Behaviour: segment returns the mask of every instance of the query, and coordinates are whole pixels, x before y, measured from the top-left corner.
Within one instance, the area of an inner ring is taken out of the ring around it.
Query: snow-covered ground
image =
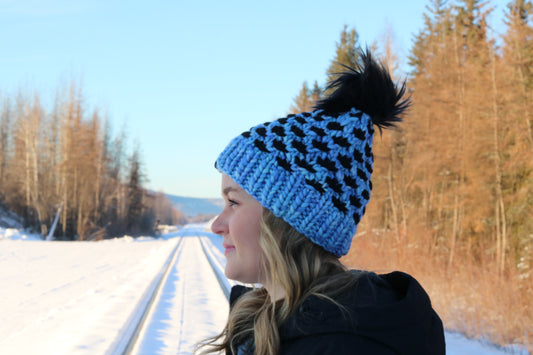
[[[227,300],[203,252],[200,239],[193,235],[184,236],[177,254],[177,259],[165,285],[161,297],[144,333],[136,354],[177,354],[190,353],[196,343],[208,337],[216,335],[224,326],[229,309]]]
[[[175,264],[173,264],[159,299],[160,305],[150,317],[150,325],[142,334],[148,336],[137,348],[138,354],[190,354],[195,342],[221,330],[225,321],[228,308],[225,297],[207,259],[202,252],[202,247],[207,251],[216,267],[223,267],[225,261],[221,252],[221,238],[203,231],[200,225],[168,234],[159,239],[147,238],[132,239],[128,237],[96,242],[43,242],[39,237],[13,229],[0,229],[0,354],[108,354],[128,325],[128,321],[155,278],[181,239]],[[502,355],[508,353],[479,342],[466,339],[458,334],[446,333],[448,355]]]
[[[134,241],[131,237],[99,242],[57,242],[5,240],[0,240],[0,354],[104,354],[124,326],[124,322],[134,310],[142,295],[169,255],[178,240],[144,240]],[[22,239],[34,239],[29,234]]]

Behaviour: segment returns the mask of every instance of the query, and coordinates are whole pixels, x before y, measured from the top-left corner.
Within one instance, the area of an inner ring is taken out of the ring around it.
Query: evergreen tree
[[[128,232],[133,233],[137,233],[141,231],[141,220],[144,210],[143,198],[144,192],[141,186],[142,174],[139,153],[136,148],[130,158],[130,163],[128,183],[128,192],[127,203],[128,205],[126,219]]]
[[[507,11],[505,15],[507,30],[503,37],[504,46],[502,51],[506,70],[500,74],[503,78],[503,88],[505,103],[502,112],[503,126],[501,130],[506,138],[504,147],[505,151],[504,159],[505,169],[502,178],[502,185],[510,234],[513,238],[509,241],[511,260],[518,270],[524,283],[532,281],[533,275],[530,270],[533,266],[533,257],[531,251],[533,247],[533,221],[531,217],[533,213],[533,110],[531,104],[533,100],[533,7],[530,0],[513,0],[507,6]]]
[[[311,98],[313,105],[317,103],[318,101],[322,99],[322,90],[318,84],[316,80],[313,85],[313,88],[311,92]]]
[[[483,59],[488,60],[489,56],[482,56],[486,53],[479,53],[478,51],[486,47],[482,45],[487,41],[487,30],[488,26],[487,21],[487,17],[493,9],[489,8],[487,9],[484,7],[488,4],[480,0],[459,0],[458,5],[454,7],[456,12],[455,21],[455,27],[459,37],[458,43],[463,53],[463,60],[470,56],[474,56],[483,57]]]
[[[380,157],[381,163],[376,164],[373,174],[374,180],[383,182],[379,188],[375,188],[372,196],[378,217],[377,225],[381,225],[393,231],[398,243],[407,236],[407,216],[405,199],[406,194],[404,182],[411,170],[405,168],[403,162],[407,148],[407,143],[404,130],[399,127],[385,135],[374,145],[374,153]],[[390,70],[392,81],[397,81],[399,65],[399,58],[395,49],[394,34],[390,26],[387,26],[379,42],[374,43],[373,50],[375,56],[379,57],[380,62]]]
[[[517,86],[510,85],[509,89],[514,91],[514,96],[518,104],[516,110],[517,115],[523,117],[523,121],[517,123],[523,127],[524,138],[529,146],[531,151],[533,151],[533,109],[531,109],[533,86],[533,6],[530,0],[514,0],[507,5],[507,11],[505,15],[506,21],[508,28],[506,33],[503,38],[505,44],[504,49],[504,58],[511,68],[509,80]]]
[[[299,94],[294,98],[294,102],[291,106],[289,112],[292,114],[296,114],[302,112],[307,112],[311,111],[313,104],[307,83],[304,81],[300,90]]]
[[[415,35],[414,42],[411,52],[408,56],[408,63],[412,69],[412,80],[415,81],[427,73],[427,67],[430,61],[437,59],[442,56],[441,50],[445,49],[447,38],[450,34],[452,26],[450,10],[446,0],[430,0],[430,5],[426,5],[426,13],[423,14],[424,20],[424,27]]]
[[[454,180],[451,172],[456,165],[456,160],[450,151],[456,146],[457,130],[457,81],[458,77],[455,65],[453,33],[453,18],[450,7],[440,0],[433,0],[424,15],[425,21],[424,26],[416,36],[414,45],[409,60],[412,70],[408,87],[412,90],[414,105],[410,117],[403,125],[407,140],[411,147],[407,165],[411,166],[413,182],[407,195],[411,200],[410,202],[419,212],[413,215],[412,223],[428,230],[433,249],[445,249],[452,224],[450,220],[453,214],[449,207],[454,205],[453,198],[450,202]]]
[[[358,42],[359,38],[355,28],[349,30],[347,25],[345,25],[340,35],[340,39],[336,44],[336,53],[329,66],[326,73],[327,77],[327,82],[334,80],[337,75],[345,71],[345,66],[354,68],[359,62],[358,52],[359,46]],[[321,99],[323,95],[326,95],[315,80],[312,91],[304,81],[298,94],[294,99],[288,112],[293,114],[303,112],[308,112],[312,110],[316,102]]]
[[[354,27],[350,31],[347,25],[345,25],[340,35],[340,39],[336,44],[336,51],[335,56],[327,70],[327,82],[330,82],[335,79],[338,74],[344,72],[345,70],[344,66],[354,67],[359,63],[360,59],[358,55],[358,50],[360,47],[358,42],[360,38]]]

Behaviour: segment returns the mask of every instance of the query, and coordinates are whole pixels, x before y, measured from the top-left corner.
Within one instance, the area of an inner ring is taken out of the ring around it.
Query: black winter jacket
[[[374,273],[353,271],[360,274],[357,285],[354,290],[340,297],[338,301],[347,308],[348,314],[332,303],[316,297],[307,298],[299,308],[280,328],[281,347],[280,355],[315,355],[333,354],[340,355],[349,354],[368,355],[404,354],[413,355],[423,354],[440,355],[445,354],[444,332],[441,320],[432,308],[429,297],[417,281],[406,273],[396,272],[384,275],[378,275]],[[251,289],[243,286],[233,286],[229,300],[231,305],[243,294]],[[238,354],[253,354],[253,346],[239,346]]]

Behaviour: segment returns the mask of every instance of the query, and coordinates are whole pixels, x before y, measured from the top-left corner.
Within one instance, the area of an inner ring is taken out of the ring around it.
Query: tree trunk
[[[499,120],[499,115],[497,99],[498,95],[496,77],[496,63],[494,50],[491,54],[491,73],[493,97],[492,103],[493,113],[493,145],[494,167],[496,182],[495,186],[496,198],[495,214],[497,239],[498,244],[497,249],[497,256],[498,274],[502,275],[505,268],[505,261],[507,238],[507,231],[505,205],[503,200],[501,162],[500,155],[499,131],[500,127]]]

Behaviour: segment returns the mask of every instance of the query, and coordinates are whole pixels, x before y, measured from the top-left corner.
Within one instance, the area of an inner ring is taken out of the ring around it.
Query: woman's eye
[[[235,201],[230,199],[229,201],[228,199],[228,206],[232,207],[233,206],[237,205],[237,202]]]

